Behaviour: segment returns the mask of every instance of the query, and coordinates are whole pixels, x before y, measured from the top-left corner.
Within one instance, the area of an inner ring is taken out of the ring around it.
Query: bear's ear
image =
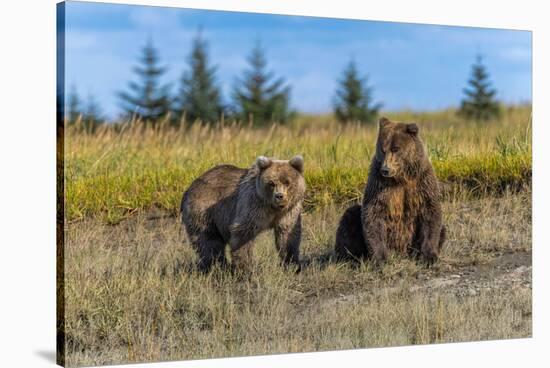
[[[379,120],[379,128],[383,128],[389,126],[391,123],[391,121],[385,117],[381,117]]]
[[[293,158],[289,160],[289,164],[298,171],[298,172],[303,173],[304,167],[304,160],[302,156],[301,155],[297,155],[293,157]]]
[[[265,156],[260,156],[256,159],[255,163],[257,167],[261,170],[264,170],[268,168],[272,164],[272,160],[269,158]]]
[[[406,129],[407,133],[408,133],[415,136],[417,135],[419,130],[418,126],[414,123],[411,123],[406,125]]]

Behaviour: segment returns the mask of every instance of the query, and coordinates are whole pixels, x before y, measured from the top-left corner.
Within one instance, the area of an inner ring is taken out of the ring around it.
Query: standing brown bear
[[[385,118],[380,118],[379,129],[375,155],[372,161],[362,204],[349,207],[341,218],[336,237],[336,254],[339,259],[357,259],[369,257],[379,264],[386,259],[390,250],[417,258],[421,258],[429,264],[437,260],[439,251],[445,239],[445,229],[442,223],[442,215],[438,182],[419,135],[419,129],[416,124],[395,123]]]
[[[229,243],[233,265],[238,269],[245,270],[249,268],[252,258],[253,240],[262,232],[268,229],[274,229],[275,243],[283,264],[299,264],[299,249],[301,237],[301,219],[302,203],[305,192],[305,183],[303,175],[304,165],[302,156],[296,156],[289,160],[278,160],[260,156],[250,168],[244,169],[229,165],[219,165],[209,170],[195,180],[184,194],[181,203],[181,211],[182,221],[191,242],[199,256],[199,268],[204,271],[208,271],[214,262],[226,263],[225,246]]]

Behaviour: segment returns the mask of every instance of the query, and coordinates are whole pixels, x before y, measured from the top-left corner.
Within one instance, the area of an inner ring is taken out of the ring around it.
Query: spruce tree
[[[84,124],[85,129],[92,132],[100,125],[104,122],[105,118],[103,115],[101,108],[93,95],[89,94],[86,101],[86,105],[84,111],[82,115],[82,120]]]
[[[337,89],[334,104],[334,113],[337,119],[342,123],[351,122],[374,123],[382,104],[373,104],[372,97],[372,88],[367,86],[368,78],[360,78],[355,62],[352,59],[345,69],[342,77],[339,81],[339,86]]]
[[[461,102],[461,106],[458,112],[460,116],[477,121],[485,121],[499,116],[500,112],[500,107],[495,98],[496,93],[496,89],[492,88],[489,79],[489,75],[485,67],[482,62],[482,58],[478,54],[476,62],[472,67],[472,73],[468,82],[469,88],[464,88],[463,92],[466,96]]]
[[[282,123],[288,122],[294,115],[289,106],[290,92],[290,87],[285,85],[284,79],[280,78],[274,79],[273,72],[267,72],[267,62],[260,44],[257,43],[248,58],[250,69],[245,71],[243,79],[238,80],[233,92],[233,97],[235,104],[235,118],[244,122],[252,121],[254,125],[259,126],[273,122]]]
[[[184,113],[186,120],[191,121],[200,120],[207,123],[214,123],[219,121],[224,109],[221,100],[221,94],[216,82],[215,74],[216,68],[209,65],[207,49],[207,43],[203,40],[200,31],[193,43],[193,47],[188,61],[190,70],[183,73],[178,97],[176,100],[176,113],[179,121]]]
[[[74,124],[78,119],[78,118],[82,116],[82,102],[77,90],[73,84],[67,97],[67,114],[65,119],[68,124]]]
[[[129,91],[125,92],[119,92],[118,95],[121,100],[121,105],[127,117],[136,116],[146,121],[152,122],[153,124],[170,112],[172,102],[169,91],[169,85],[161,85],[160,79],[167,69],[159,65],[160,63],[158,53],[150,38],[142,50],[142,54],[139,60],[139,65],[133,69],[139,80],[128,83]]]

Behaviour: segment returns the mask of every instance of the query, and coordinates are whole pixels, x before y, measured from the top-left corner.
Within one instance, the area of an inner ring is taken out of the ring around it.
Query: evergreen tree
[[[67,114],[65,119],[68,124],[74,124],[78,119],[78,118],[82,116],[82,102],[77,90],[73,84],[67,97]]]
[[[150,38],[142,50],[142,54],[139,60],[140,64],[133,69],[138,78],[138,81],[133,81],[129,83],[129,92],[119,92],[118,95],[121,100],[124,111],[127,116],[133,116],[134,114],[144,120],[156,123],[158,119],[169,113],[172,101],[169,94],[170,85],[161,85],[159,80],[166,70],[166,68],[159,65],[160,63],[157,50],[154,46]]]
[[[82,119],[84,124],[85,129],[92,132],[100,125],[104,122],[105,118],[97,101],[93,95],[89,94],[86,102],[86,106],[82,115]]]
[[[464,88],[463,92],[466,96],[461,102],[461,106],[458,112],[460,116],[478,121],[485,121],[499,116],[500,112],[500,108],[499,103],[495,100],[496,90],[490,86],[489,75],[485,67],[482,62],[482,58],[478,54],[476,62],[472,67],[472,74],[468,82],[470,88]]]
[[[183,73],[181,81],[179,96],[176,101],[177,105],[176,110],[177,115],[180,120],[184,113],[186,118],[190,121],[200,120],[207,123],[214,123],[219,121],[224,109],[221,100],[221,93],[216,83],[215,74],[216,68],[209,66],[207,48],[207,43],[203,40],[199,32],[193,43],[193,47],[188,61],[190,70]]]
[[[244,79],[238,80],[233,92],[233,97],[235,104],[235,118],[245,122],[252,120],[254,125],[259,126],[272,122],[287,123],[294,115],[289,106],[290,87],[285,85],[284,79],[280,78],[274,80],[274,74],[266,71],[267,65],[263,50],[259,42],[252,51],[248,58],[250,69],[244,72]]]
[[[367,86],[368,78],[360,78],[355,62],[352,59],[344,71],[342,79],[339,82],[339,88],[337,89],[334,104],[334,112],[336,117],[339,121],[344,123],[353,121],[357,121],[365,123],[374,123],[382,104],[378,103],[373,105],[372,96],[372,88]]]

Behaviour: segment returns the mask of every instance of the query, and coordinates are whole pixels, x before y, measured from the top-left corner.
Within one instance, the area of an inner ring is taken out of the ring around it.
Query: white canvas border
[[[2,112],[2,131],[0,135],[0,150],[3,169],[0,178],[0,206],[2,219],[0,269],[1,300],[0,307],[0,365],[7,367],[31,367],[54,366],[55,338],[55,6],[55,0],[21,0],[1,3],[0,18],[2,46],[0,87]],[[550,309],[547,286],[544,281],[550,279],[547,264],[549,258],[546,208],[550,209],[549,196],[546,192],[550,185],[545,158],[550,157],[549,146],[544,140],[550,136],[549,45],[549,29],[544,1],[484,1],[388,0],[380,2],[291,0],[251,1],[188,0],[114,1],[109,2],[181,7],[408,22],[533,30],[533,179],[534,267],[533,338],[529,339],[329,352],[133,365],[126,367],[300,367],[312,365],[322,367],[382,365],[386,366],[431,367],[497,366],[502,367],[542,366],[547,363],[549,336],[547,313]]]

